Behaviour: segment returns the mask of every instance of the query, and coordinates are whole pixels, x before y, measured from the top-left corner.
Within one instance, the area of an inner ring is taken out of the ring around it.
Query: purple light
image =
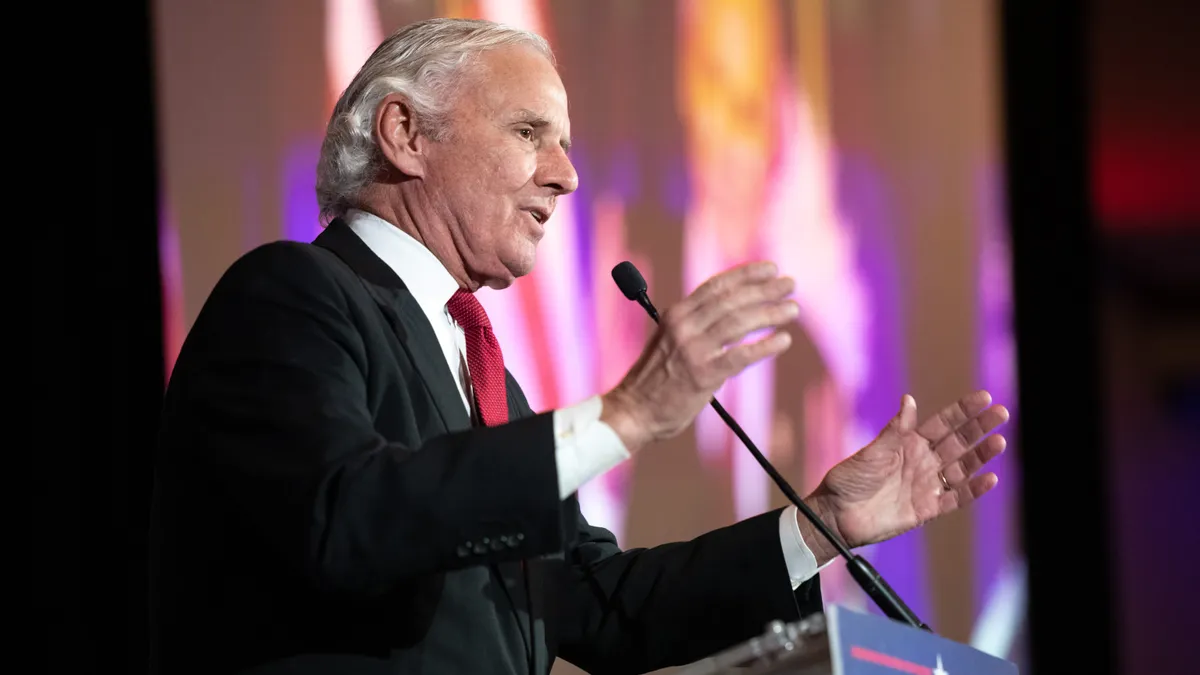
[[[283,169],[283,234],[286,239],[310,243],[322,231],[315,194],[316,168],[320,150],[320,138],[311,138],[294,142],[287,153]]]
[[[995,402],[1004,404],[1012,415],[1005,438],[1013,438],[1012,428],[1017,416],[1015,357],[1015,337],[1013,333],[1011,267],[1003,204],[1003,188],[998,167],[991,164],[979,168],[975,181],[978,245],[976,253],[978,316],[978,371],[981,386],[991,392]],[[988,467],[999,476],[999,483],[988,496],[973,505],[974,535],[975,606],[981,615],[986,614],[999,586],[1005,583],[1006,572],[1021,559],[1012,523],[1014,499],[1018,485],[1017,466],[1010,441],[1009,449]],[[1006,633],[1014,632],[1015,627],[998,624],[993,630]],[[981,635],[980,640],[991,640],[991,635]]]
[[[892,212],[880,173],[863,158],[843,155],[838,158],[837,182],[838,208],[854,226],[858,240],[857,262],[873,301],[866,347],[870,364],[869,385],[859,391],[855,401],[856,416],[867,429],[879,430],[898,412],[901,393],[907,391],[907,376],[905,359],[904,328],[900,314],[899,272],[896,257],[898,249]],[[926,568],[924,532],[918,529],[867,551],[866,555],[918,616],[929,617],[931,608]]]

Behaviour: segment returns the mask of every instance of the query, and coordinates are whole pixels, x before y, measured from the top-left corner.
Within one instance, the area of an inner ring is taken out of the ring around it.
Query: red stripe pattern
[[[914,675],[932,675],[932,668],[858,646],[850,646],[850,657]]]

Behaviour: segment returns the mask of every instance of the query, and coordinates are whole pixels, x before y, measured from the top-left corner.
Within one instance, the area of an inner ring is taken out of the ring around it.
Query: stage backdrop
[[[801,311],[790,352],[729,382],[717,395],[798,490],[809,491],[831,465],[867,442],[897,411],[902,393],[911,392],[925,415],[975,387],[987,387],[1018,416],[1010,319],[1010,288],[998,137],[997,38],[993,0],[611,0],[260,0],[256,2],[157,0],[155,10],[162,161],[162,253],[170,359],[219,276],[241,253],[274,239],[312,240],[321,230],[314,195],[314,169],[325,123],[336,97],[381,39],[407,22],[438,15],[484,17],[532,29],[551,40],[569,93],[580,190],[562,201],[540,248],[536,271],[507,291],[481,293],[513,370],[537,410],[571,404],[613,385],[633,361],[652,327],[648,318],[614,288],[608,272],[625,258],[641,267],[657,305],[667,308],[707,277],[744,260],[770,258],[796,278]],[[947,636],[1021,662],[1023,568],[1014,502],[1019,478],[1012,445],[997,467],[1001,486],[983,503],[896,540],[865,552],[920,615]],[[630,548],[688,537],[783,504],[784,499],[710,410],[684,435],[649,451],[580,490],[585,513]],[[837,562],[822,575],[827,601],[867,607]]]

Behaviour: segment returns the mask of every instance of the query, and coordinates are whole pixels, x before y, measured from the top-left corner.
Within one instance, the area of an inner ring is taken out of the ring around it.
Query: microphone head
[[[615,282],[627,299],[636,301],[640,295],[647,292],[647,283],[638,269],[629,261],[624,261],[615,266],[612,271],[612,276]]]

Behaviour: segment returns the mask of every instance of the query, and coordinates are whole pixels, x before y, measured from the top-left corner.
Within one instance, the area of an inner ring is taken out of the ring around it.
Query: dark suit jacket
[[[516,382],[508,378],[509,425],[473,429],[431,327],[402,281],[343,223],[335,222],[312,244],[280,242],[260,247],[238,260],[217,284],[182,348],[167,392],[156,475],[152,546],[155,660],[162,675],[223,674],[546,673],[558,655],[593,673],[634,673],[692,661],[759,634],[771,619],[791,620],[820,609],[819,585],[814,578],[792,594],[778,538],[778,510],[682,543],[621,552],[610,532],[588,525],[575,499],[558,496],[552,414],[533,414]]]

